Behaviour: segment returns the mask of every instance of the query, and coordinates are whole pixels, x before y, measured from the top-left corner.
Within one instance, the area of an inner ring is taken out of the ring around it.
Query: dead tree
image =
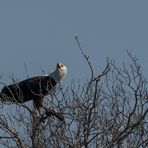
[[[45,105],[50,107],[49,112],[43,112],[42,116],[40,116],[32,109],[32,105],[30,103],[26,104],[20,104],[9,106],[1,103],[0,110],[0,145],[7,147],[40,147],[67,148],[108,147],[147,147],[148,145],[147,138],[148,140],[148,104],[147,81],[143,74],[143,73],[136,57],[132,56],[132,54],[128,51],[129,63],[127,64],[123,63],[122,66],[118,67],[115,61],[107,59],[106,67],[99,73],[95,73],[91,61],[82,48],[79,41],[78,37],[74,37],[78,46],[91,72],[90,78],[83,84],[76,83],[76,81],[72,81],[70,86],[62,88],[59,91],[54,97],[54,99],[47,97]]]

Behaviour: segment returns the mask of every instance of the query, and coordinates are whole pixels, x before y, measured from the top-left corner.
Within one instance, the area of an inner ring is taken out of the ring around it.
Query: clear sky
[[[3,81],[9,84],[8,74],[13,73],[15,78],[23,80],[26,77],[24,63],[27,65],[28,73],[32,76],[41,74],[40,66],[47,72],[53,70],[56,63],[61,62],[68,66],[69,72],[67,77],[64,81],[69,82],[73,79],[77,80],[79,79],[85,80],[89,75],[89,71],[75,41],[74,36],[79,35],[80,42],[85,51],[90,57],[96,72],[101,70],[105,65],[106,57],[115,58],[117,62],[121,63],[124,60],[126,60],[126,50],[129,49],[138,57],[146,76],[148,73],[147,69],[148,57],[147,59],[148,51],[148,0],[72,0],[44,0],[40,1],[36,0],[15,1],[17,0],[9,1],[5,0],[0,2],[0,74],[3,74]]]

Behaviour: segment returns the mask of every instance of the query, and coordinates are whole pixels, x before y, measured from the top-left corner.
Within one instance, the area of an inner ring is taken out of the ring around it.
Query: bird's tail
[[[4,97],[3,93],[0,92],[0,104],[4,102]]]
[[[0,92],[0,99],[3,95],[4,94]]]
[[[3,94],[5,93],[0,92],[0,103],[8,103],[9,101],[9,97],[8,99],[7,95]]]
[[[4,96],[4,94],[0,92],[0,100],[3,100]]]

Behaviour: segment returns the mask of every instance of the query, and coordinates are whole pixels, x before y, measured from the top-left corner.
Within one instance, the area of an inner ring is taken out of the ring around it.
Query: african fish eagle
[[[55,71],[54,71],[48,75],[44,76],[38,76],[27,79],[7,86],[4,86],[4,87],[1,92],[1,97],[2,101],[5,101],[23,103],[32,100],[35,106],[39,111],[41,107],[44,108],[43,103],[43,98],[47,95],[51,93],[56,90],[56,86],[59,85],[59,84],[63,78],[67,73],[67,68],[64,64],[60,63],[58,63],[56,67]]]

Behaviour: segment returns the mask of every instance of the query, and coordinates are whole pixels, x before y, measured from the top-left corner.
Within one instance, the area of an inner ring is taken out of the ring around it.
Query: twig
[[[89,56],[86,55],[83,50],[78,39],[78,36],[75,36],[76,41],[81,52],[86,61],[87,62],[91,72],[91,79],[93,79],[94,75],[94,73],[90,60],[89,61]]]

